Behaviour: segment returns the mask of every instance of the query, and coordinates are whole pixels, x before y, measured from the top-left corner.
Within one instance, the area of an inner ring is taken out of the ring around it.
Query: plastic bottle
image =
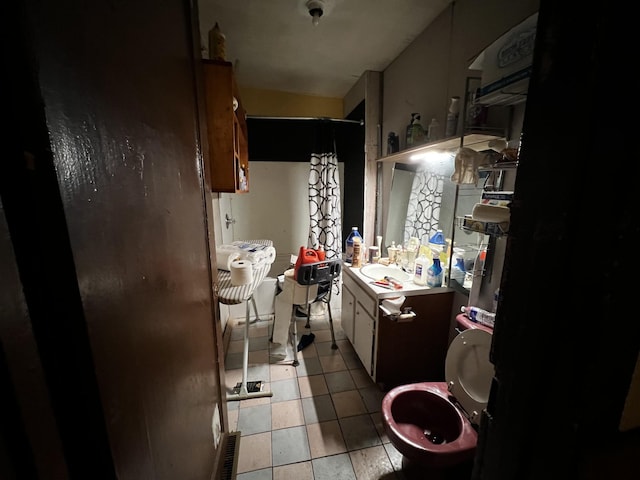
[[[319,262],[320,261],[324,261],[326,257],[326,253],[322,244],[320,244],[316,252],[317,252]]]
[[[211,60],[219,60],[226,61],[226,36],[222,33],[220,28],[217,22],[216,22],[212,30],[209,31],[209,52]]]
[[[363,240],[358,236],[354,236],[353,240],[352,253],[352,267],[358,268],[361,266],[362,250],[361,251],[362,244],[361,240]]]
[[[387,252],[390,264],[395,264],[397,261],[397,257],[398,249],[396,246],[395,241],[392,241],[392,242],[391,246],[387,248]]]
[[[354,226],[351,232],[348,236],[345,242],[345,261],[352,264],[353,256],[353,238],[358,237],[362,238],[358,230],[358,227]]]
[[[464,281],[465,272],[466,272],[464,264],[464,259],[461,257],[455,257],[454,255],[455,260],[455,264],[453,265],[451,275],[451,279],[455,280],[458,284],[463,285]]]
[[[405,254],[406,252],[406,260],[407,264],[405,268],[409,273],[413,273],[413,270],[415,266],[415,262],[420,246],[420,240],[416,237],[411,237],[407,243],[406,248]]]
[[[421,117],[419,113],[412,113],[411,115],[412,117],[410,123],[407,127],[406,134],[406,146],[409,147],[423,143],[424,143],[426,137],[424,128],[420,122]]]
[[[426,280],[427,286],[433,288],[442,286],[442,281],[443,275],[439,257],[435,255],[433,259],[433,263],[427,270],[427,276]]]
[[[458,122],[459,112],[460,107],[459,104],[460,96],[451,97],[450,102],[449,110],[447,116],[445,130],[445,138],[451,137],[456,135]]]
[[[413,282],[418,285],[427,285],[427,275],[429,267],[429,261],[422,248],[421,247],[419,256],[415,259],[414,275]]]
[[[432,142],[437,140],[441,138],[442,134],[441,133],[441,128],[439,122],[433,117],[428,127],[428,131],[427,140],[428,142]]]
[[[395,153],[399,151],[399,139],[395,132],[389,132],[388,136],[387,145],[387,155],[389,155]]]
[[[490,312],[475,306],[462,306],[461,311],[472,321],[493,328],[495,320],[495,313]]]

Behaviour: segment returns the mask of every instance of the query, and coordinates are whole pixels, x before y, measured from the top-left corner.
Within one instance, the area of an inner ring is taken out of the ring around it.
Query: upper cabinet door
[[[244,193],[249,191],[249,175],[246,115],[241,102],[231,63],[226,61],[210,60],[203,60],[204,69],[208,140],[209,146],[209,180],[212,192]]]

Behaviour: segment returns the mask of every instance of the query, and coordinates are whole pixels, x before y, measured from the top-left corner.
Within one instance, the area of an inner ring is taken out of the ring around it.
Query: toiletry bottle
[[[472,306],[462,306],[461,311],[472,321],[493,328],[495,320],[495,313],[489,312],[485,310],[478,307]]]
[[[416,237],[410,237],[405,249],[406,259],[406,266],[404,266],[408,273],[412,273],[415,266],[415,262],[418,252],[420,245],[420,240]]]
[[[217,22],[216,22],[213,28],[209,32],[209,55],[212,60],[219,60],[226,61],[226,36],[222,32]]]
[[[358,227],[354,226],[352,230],[345,241],[345,261],[352,264],[353,254],[353,238],[358,237],[362,238],[358,230]]]
[[[427,272],[429,267],[428,258],[425,254],[424,249],[420,247],[420,252],[419,256],[415,259],[414,277],[413,282],[418,285],[427,285]]]
[[[433,288],[442,286],[442,278],[443,276],[439,256],[433,256],[433,264],[428,268],[427,273],[427,277],[426,282],[429,287]]]
[[[389,132],[388,136],[387,147],[387,155],[389,155],[395,153],[399,151],[399,137],[394,133],[396,132]]]
[[[316,252],[317,252],[319,262],[320,261],[324,261],[326,257],[326,253],[322,244],[320,244]]]
[[[397,257],[398,249],[396,246],[395,241],[392,241],[392,242],[391,246],[387,248],[387,252],[390,264],[395,264],[397,261]]]
[[[459,285],[463,285],[465,273],[466,272],[464,264],[464,258],[454,255],[455,262],[452,268],[451,279],[456,281]]]
[[[406,146],[409,147],[418,145],[425,142],[426,138],[426,134],[424,129],[420,121],[421,117],[419,113],[412,113],[412,118],[410,123],[407,128],[406,137]]]
[[[352,256],[352,267],[357,268],[361,267],[361,261],[362,255],[361,246],[362,246],[360,237],[353,237]]]
[[[437,140],[441,138],[441,130],[439,122],[434,118],[433,117],[428,127],[428,131],[427,140],[428,142],[432,142]]]
[[[413,125],[415,121],[417,113],[411,113],[411,118],[410,122],[407,126],[406,128],[405,141],[405,147],[407,148],[412,146],[413,139],[412,136]]]
[[[456,135],[458,122],[459,112],[459,104],[460,96],[453,96],[450,100],[450,104],[447,116],[445,130],[445,138],[451,137]]]

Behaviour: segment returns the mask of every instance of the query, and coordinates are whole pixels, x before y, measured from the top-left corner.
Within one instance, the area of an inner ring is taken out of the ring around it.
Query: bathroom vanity
[[[397,385],[420,381],[444,381],[444,366],[450,331],[451,312],[454,290],[445,287],[433,288],[415,285],[410,281],[404,282],[402,290],[390,290],[370,284],[372,280],[361,273],[359,269],[344,265],[342,277],[342,327],[371,378],[385,391]],[[402,309],[408,308],[416,315],[406,321],[399,321],[395,317],[384,314],[380,307],[383,299],[406,296]]]

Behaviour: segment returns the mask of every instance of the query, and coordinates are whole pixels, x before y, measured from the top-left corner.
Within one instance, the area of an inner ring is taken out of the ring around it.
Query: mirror
[[[493,38],[479,55],[477,49],[473,57],[451,57],[458,67],[454,68],[447,79],[449,96],[457,84],[465,86],[460,91],[460,123],[456,136],[391,154],[381,159],[385,191],[381,194],[385,245],[397,244],[405,246],[410,237],[417,237],[422,244],[427,244],[431,235],[441,228],[450,247],[449,268],[457,262],[456,254],[463,259],[467,268],[473,266],[477,257],[488,261],[479,274],[486,280],[491,280],[491,255],[502,255],[502,242],[495,240],[507,232],[501,232],[496,235],[485,235],[462,226],[465,215],[470,215],[481,201],[483,190],[513,190],[515,181],[515,168],[509,170],[490,162],[495,168],[471,168],[478,173],[478,179],[472,183],[457,178],[458,184],[451,180],[456,154],[462,145],[484,154],[494,149],[496,139],[501,139],[502,146],[494,151],[504,151],[505,140],[508,151],[517,152],[523,120],[537,14],[534,13],[513,23],[513,17],[504,18],[504,25],[515,25]],[[470,28],[469,18],[465,17],[456,29],[459,18],[454,21],[454,32]],[[474,41],[459,40],[470,51],[473,47]],[[431,153],[441,152],[440,161],[434,162],[431,158]],[[424,159],[414,161],[416,154],[425,155]],[[499,60],[497,67],[491,62]]]

